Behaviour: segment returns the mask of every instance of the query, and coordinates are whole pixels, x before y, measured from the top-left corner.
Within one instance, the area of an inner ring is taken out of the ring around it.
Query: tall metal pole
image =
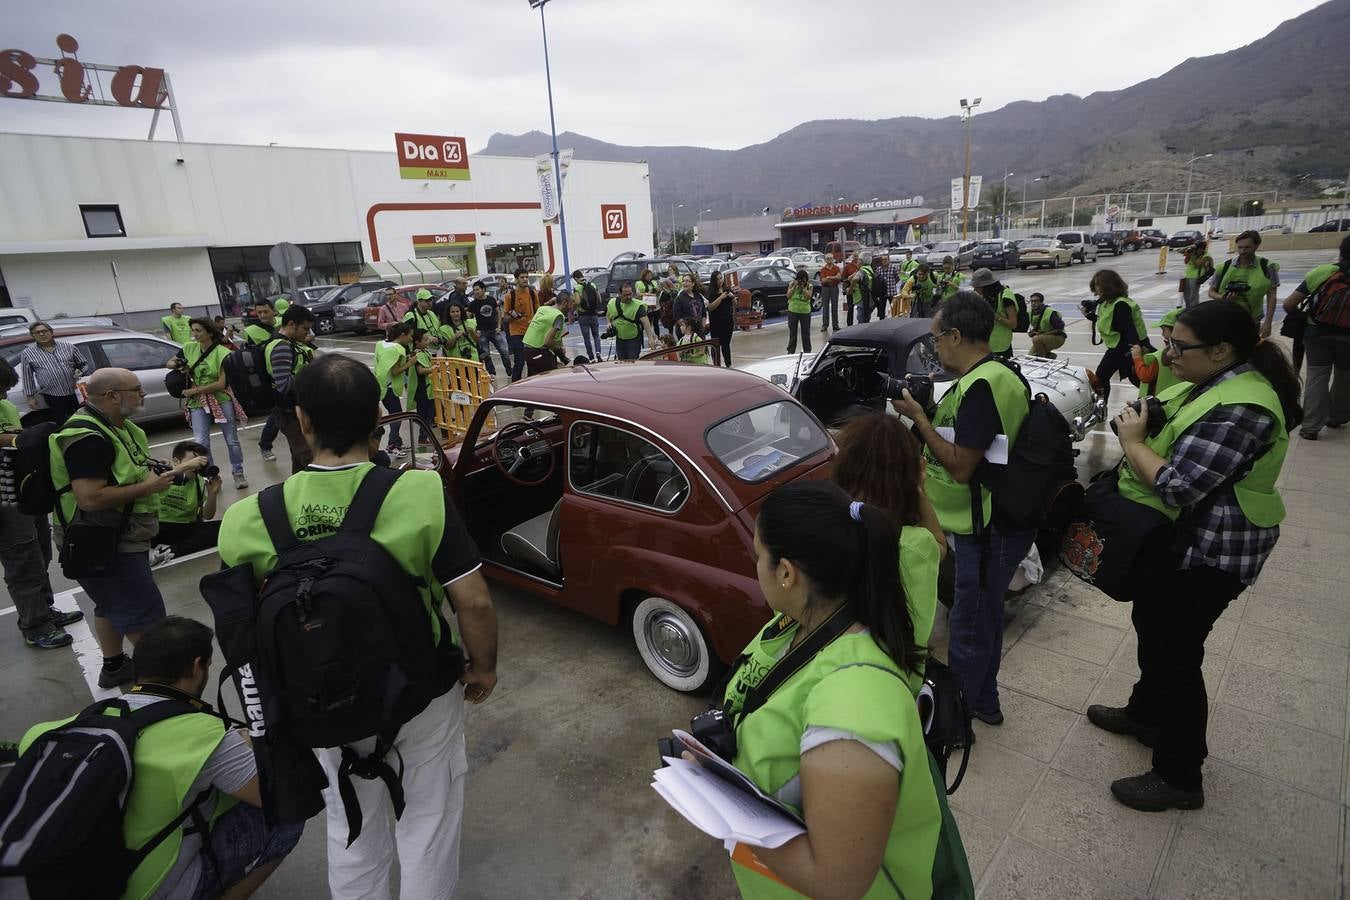
[[[543,40],[552,143],[552,155],[555,173],[555,188],[558,197],[559,217],[559,225],[563,258],[563,288],[571,291],[571,273],[563,196],[563,181],[560,165],[555,116],[551,85],[551,72],[547,39],[545,13],[546,0],[538,4],[541,20],[541,29]]]
[[[963,106],[965,125],[965,167],[963,187],[962,210],[962,239],[963,243],[967,240],[968,230],[969,197],[971,160],[970,123],[972,108]]]
[[[1000,225],[1001,231],[1006,231],[1007,227],[1007,179],[1016,173],[1009,172],[1003,177],[1002,192],[1002,213],[1000,219]]]

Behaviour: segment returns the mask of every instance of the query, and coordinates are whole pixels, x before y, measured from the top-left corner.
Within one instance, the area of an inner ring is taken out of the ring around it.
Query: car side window
[[[572,425],[569,436],[569,476],[573,489],[580,493],[628,502],[666,512],[678,511],[689,494],[689,481],[673,460],[654,444],[633,433],[616,427],[587,422],[577,422]]]
[[[173,354],[172,348],[162,343],[140,339],[102,340],[99,345],[110,367],[129,369],[133,371],[164,368],[165,363]]]

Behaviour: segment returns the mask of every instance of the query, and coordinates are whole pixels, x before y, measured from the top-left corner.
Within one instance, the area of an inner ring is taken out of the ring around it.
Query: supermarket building
[[[268,264],[268,252],[276,242],[293,242],[304,251],[307,264],[299,285],[341,283],[384,277],[405,283],[440,281],[456,270],[472,275],[525,269],[563,274],[560,228],[543,220],[536,161],[528,158],[467,156],[467,178],[409,177],[394,150],[385,152],[0,133],[0,306],[32,306],[40,316],[120,315],[125,308],[132,326],[154,324],[171,302],[182,302],[189,310],[233,313],[252,298],[277,294],[285,285]],[[652,221],[647,164],[573,160],[565,176],[564,202],[571,267],[606,265],[621,251],[651,252]]]

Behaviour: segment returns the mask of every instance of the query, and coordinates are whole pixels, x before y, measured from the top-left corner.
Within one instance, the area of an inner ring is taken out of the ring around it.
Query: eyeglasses
[[[952,328],[947,328],[949,329],[944,329],[935,334],[935,341],[939,338],[950,334],[958,329]]]
[[[1172,339],[1168,339],[1163,342],[1166,349],[1172,356],[1179,356],[1188,350],[1210,346],[1210,344],[1204,343],[1183,343]]]

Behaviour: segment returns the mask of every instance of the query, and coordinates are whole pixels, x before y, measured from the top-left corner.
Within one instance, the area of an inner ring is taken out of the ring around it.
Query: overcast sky
[[[982,113],[1014,101],[1119,89],[1162,74],[1190,57],[1216,54],[1251,42],[1318,4],[1315,0],[1197,0],[1100,5],[1052,0],[932,2],[861,0],[846,4],[797,0],[552,0],[547,10],[558,128],[621,144],[737,147],[763,142],[804,121],[821,118],[940,117],[956,113],[959,97],[983,96]],[[84,61],[162,67],[171,75],[187,140],[392,150],[394,131],[463,135],[474,152],[494,133],[549,129],[539,16],[524,0],[446,0],[418,3],[395,0],[236,0],[232,3],[15,1],[5,13],[0,45],[47,57],[59,56],[54,37],[63,31],[77,37]],[[149,113],[0,99],[0,130],[144,138]],[[38,69],[43,93],[60,93],[50,67]],[[165,120],[160,135],[173,136]]]

